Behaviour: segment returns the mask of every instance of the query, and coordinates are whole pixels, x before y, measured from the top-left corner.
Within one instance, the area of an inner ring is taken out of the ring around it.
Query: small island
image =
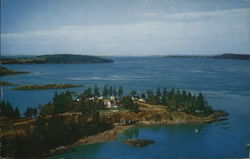
[[[78,64],[95,63],[111,63],[114,61],[112,60],[94,56],[82,55],[64,54],[55,54],[53,55],[45,55],[37,56],[33,58],[2,58],[2,64]]]
[[[42,158],[68,151],[79,145],[99,143],[116,140],[122,132],[132,127],[139,126],[167,125],[196,124],[209,123],[223,120],[227,120],[223,117],[229,115],[225,112],[220,110],[214,110],[208,103],[202,93],[194,94],[186,90],[159,88],[156,91],[149,89],[144,93],[139,93],[135,90],[131,91],[130,95],[124,95],[124,91],[122,86],[118,87],[110,86],[105,85],[101,93],[96,85],[93,89],[90,87],[86,89],[79,95],[73,97],[72,93],[68,91],[60,93],[55,92],[54,96],[51,101],[39,107],[39,109],[28,107],[22,117],[18,108],[13,108],[10,103],[4,101],[0,103],[0,122],[1,130],[0,134],[2,145],[2,149],[1,156],[5,157],[20,158]],[[153,143],[153,141],[142,139],[144,140],[126,140],[125,143],[138,147],[146,146]]]
[[[84,85],[72,84],[46,84],[42,85],[26,85],[15,88],[13,89],[18,90],[36,90],[51,89],[63,89],[77,87],[81,87]]]
[[[125,143],[135,147],[144,147],[154,143],[155,142],[151,140],[139,139],[128,139],[123,142]]]
[[[30,73],[26,71],[17,71],[10,69],[8,69],[2,66],[0,66],[0,76],[14,75],[21,74]]]
[[[15,86],[15,84],[8,82],[0,80],[0,85],[5,86]]]

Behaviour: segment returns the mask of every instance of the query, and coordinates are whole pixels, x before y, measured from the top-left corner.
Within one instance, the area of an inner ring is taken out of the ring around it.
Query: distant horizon
[[[43,54],[19,54],[21,55],[17,54],[1,54],[2,57],[9,56],[14,56],[12,57],[19,56],[34,56],[51,55],[65,55],[63,54],[72,55],[83,55],[90,56],[107,57],[159,57],[176,56],[202,56],[200,57],[204,56],[205,57],[222,55],[227,54],[245,55],[249,55],[250,57],[249,53],[226,53],[210,54],[170,54],[162,55],[158,54],[142,55],[107,55],[109,54],[103,55],[105,54],[101,55],[96,55],[86,54],[70,53],[49,53],[51,54],[45,53],[41,53]]]

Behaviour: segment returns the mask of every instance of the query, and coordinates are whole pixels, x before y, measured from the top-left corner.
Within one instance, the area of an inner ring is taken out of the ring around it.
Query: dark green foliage
[[[155,105],[161,104],[160,101],[160,97],[156,96],[149,96],[146,101],[147,103]]]
[[[88,98],[93,97],[92,90],[90,86],[88,89],[87,89],[83,92],[83,96],[84,98]]]
[[[0,104],[0,114],[5,115],[7,117],[17,119],[15,118],[20,118],[20,112],[18,108],[16,107],[14,110],[13,108],[9,102],[2,101]]]
[[[194,115],[207,116],[213,113],[213,111],[211,107],[207,105],[207,102],[201,92],[200,94],[199,92],[198,96],[190,94],[192,93],[184,90],[182,92],[178,89],[173,88],[168,92],[165,87],[162,92],[158,87],[156,94],[155,96],[153,90],[147,90],[147,100],[146,98],[147,103],[156,105],[159,104],[167,106],[170,110],[177,111],[183,111],[187,113],[194,114]]]
[[[162,95],[160,88],[157,88],[156,95],[157,97],[161,97],[161,93]]]
[[[24,115],[26,118],[30,118],[38,116],[37,115],[37,108],[27,107],[26,112],[25,110]]]
[[[117,93],[118,94],[115,86],[113,89],[113,94],[116,98],[117,97]]]
[[[142,93],[141,96],[142,99],[146,99],[146,97],[145,93]]]
[[[2,147],[1,148],[1,152],[0,157],[7,157],[5,156],[16,158],[24,159],[33,157],[34,158],[41,158],[44,152],[48,152],[51,149],[58,147],[58,146],[71,144],[81,137],[86,136],[93,135],[111,128],[111,125],[101,121],[99,113],[95,113],[92,120],[88,122],[70,123],[65,121],[65,119],[61,116],[56,115],[51,117],[50,119],[46,119],[40,116],[36,119],[34,131],[27,129],[26,131],[26,135],[22,136],[16,135],[10,138],[6,137],[1,138]]]
[[[138,93],[134,90],[132,91],[130,92],[132,93],[130,93],[132,97],[134,97],[135,98],[137,94]]]
[[[30,73],[28,72],[21,71],[17,71],[10,69],[8,69],[4,67],[0,66],[0,76],[13,75],[26,73]],[[2,58],[1,61],[2,63]]]
[[[107,87],[109,86],[105,85],[103,89],[103,91],[102,96],[106,98],[107,98],[109,92]]]
[[[55,95],[53,99],[54,111],[55,114],[62,113],[66,111],[67,110],[67,106],[68,107],[72,104],[73,100],[73,99],[70,92],[68,91],[65,93],[60,93],[58,96],[57,93]]]
[[[55,55],[46,55],[38,56],[34,58],[5,58],[1,59],[3,64],[71,64],[88,63],[112,63],[113,61],[113,60],[101,58],[99,57],[83,55],[64,54],[59,54]]]
[[[68,90],[67,92],[58,94],[56,91],[55,94],[53,98],[52,102],[50,102],[42,107],[41,110],[41,114],[44,115],[50,115],[62,113],[69,110],[71,105],[72,105],[73,101],[73,99],[71,94]],[[36,111],[37,113],[37,110]]]
[[[120,88],[119,86],[118,94],[119,98],[122,98],[124,94],[124,91],[122,85]]]
[[[109,96],[113,96],[113,87],[111,85],[109,88]]]
[[[121,103],[122,107],[130,110],[136,113],[139,112],[139,109],[137,104],[133,102],[133,101],[130,96],[126,96],[122,98]]]
[[[98,85],[95,85],[94,90],[94,96],[96,97],[100,96],[99,89],[97,86]]]

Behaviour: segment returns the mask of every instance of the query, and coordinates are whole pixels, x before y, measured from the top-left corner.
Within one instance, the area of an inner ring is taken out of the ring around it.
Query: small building
[[[120,120],[120,124],[123,125],[131,125],[136,123],[137,122],[130,119],[122,118]]]
[[[103,96],[99,96],[98,99],[99,100],[103,100],[104,99]]]
[[[89,99],[90,101],[94,101],[96,99],[94,97],[90,97]]]
[[[112,108],[112,105],[110,101],[109,100],[106,104],[107,109],[108,108]]]
[[[110,96],[110,100],[113,101],[115,100],[115,96]]]
[[[130,98],[133,100],[138,100],[138,98],[132,97]]]
[[[78,98],[75,100],[78,102],[81,100]]]
[[[140,97],[139,102],[141,102],[145,103],[147,101],[145,99],[141,98]]]

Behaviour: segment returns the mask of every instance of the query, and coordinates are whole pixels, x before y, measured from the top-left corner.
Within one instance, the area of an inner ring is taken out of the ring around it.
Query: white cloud
[[[19,33],[6,33],[1,35],[2,41],[2,46],[1,50],[4,52],[37,53],[83,53],[87,54],[91,53],[100,55],[103,54],[114,55],[121,54],[130,55],[139,54],[143,55],[154,54],[181,53],[210,53],[233,52],[248,52],[250,48],[248,45],[250,41],[250,31],[248,31],[249,23],[249,9],[235,9],[231,10],[208,12],[198,12],[180,13],[169,15],[168,14],[146,15],[147,16],[155,16],[167,18],[173,20],[167,21],[166,20],[145,22],[129,24],[123,24],[79,26],[64,26],[48,30],[31,31]],[[200,19],[202,20],[188,21],[174,21],[182,18],[187,17],[191,19]],[[207,17],[211,17],[215,19],[208,21],[203,19]]]
[[[173,20],[194,20],[198,19],[198,20],[211,17],[209,18],[219,19],[227,17],[228,18],[233,18],[237,17],[242,16],[250,18],[250,8],[243,8],[239,9],[223,10],[212,11],[194,12],[187,12],[177,13],[171,14],[163,12],[148,13],[141,15],[145,17],[158,18],[164,18],[168,20],[170,19]]]

